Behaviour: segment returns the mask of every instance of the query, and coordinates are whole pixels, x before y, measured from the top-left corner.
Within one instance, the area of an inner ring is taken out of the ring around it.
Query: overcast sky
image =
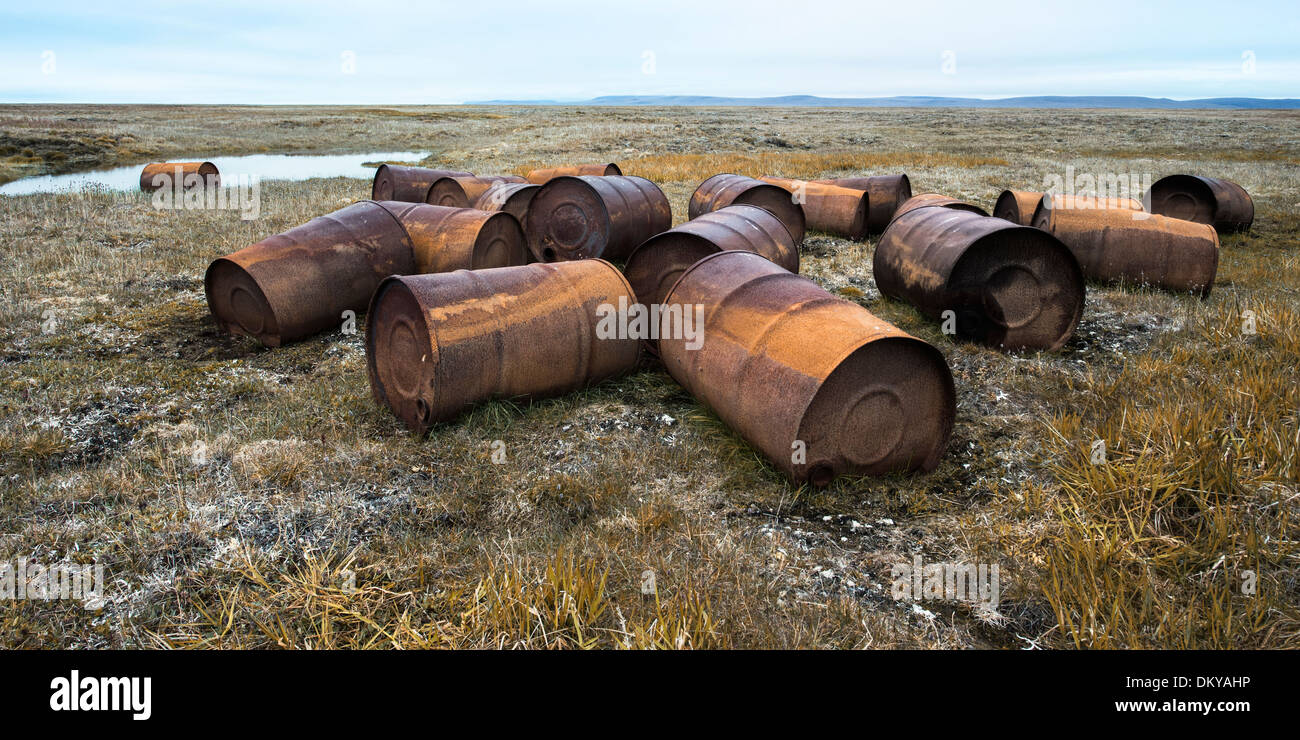
[[[1002,0],[984,3],[687,0],[507,2],[502,0],[417,3],[325,0],[308,3],[185,0],[133,3],[44,1],[4,3],[0,15],[0,102],[295,103],[451,103],[487,99],[577,99],[620,94],[891,96],[1141,95],[1157,97],[1300,97],[1300,7],[1295,0],[1268,2],[1111,2],[1107,0]]]

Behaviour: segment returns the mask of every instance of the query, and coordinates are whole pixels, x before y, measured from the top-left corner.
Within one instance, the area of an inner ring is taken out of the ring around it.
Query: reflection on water
[[[321,177],[351,177],[369,179],[373,177],[375,168],[363,166],[364,162],[420,162],[428,153],[414,152],[378,152],[359,154],[302,155],[278,155],[264,154],[243,156],[196,158],[174,157],[167,161],[209,161],[215,164],[224,179],[229,175],[232,185],[239,175],[248,175],[263,180],[303,180]],[[21,195],[82,190],[90,186],[114,190],[137,190],[140,176],[146,161],[136,165],[76,173],[23,178],[0,186],[0,195]]]

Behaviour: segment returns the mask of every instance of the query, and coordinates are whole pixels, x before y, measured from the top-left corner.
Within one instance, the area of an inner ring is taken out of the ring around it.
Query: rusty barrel
[[[406,230],[390,210],[373,201],[361,201],[213,261],[205,274],[205,289],[210,310],[223,330],[250,335],[272,348],[341,325],[343,310],[363,311],[379,281],[391,274],[409,274],[416,270],[413,244]]]
[[[810,181],[762,175],[759,179],[787,190],[796,201],[801,203],[805,212],[808,226],[816,230],[854,240],[864,239],[868,230],[869,197],[866,191]]]
[[[516,176],[451,176],[439,178],[431,184],[424,200],[427,204],[459,208],[470,208],[485,192],[498,183],[524,183],[523,179]]]
[[[387,406],[407,425],[421,433],[434,423],[451,419],[473,404],[493,398],[537,398],[562,394],[631,370],[639,359],[639,339],[601,331],[601,320],[612,308],[634,302],[629,284],[610,263],[596,259],[552,264],[536,263],[530,265],[438,274],[388,277],[376,290],[369,309],[365,338],[369,379],[376,402]]]
[[[483,193],[472,206],[476,209],[486,211],[502,211],[510,214],[516,218],[522,226],[525,221],[525,217],[528,207],[540,186],[528,183],[514,183],[500,182],[495,184]]]
[[[1031,226],[1036,209],[1044,196],[1043,192],[1004,190],[999,194],[992,215],[1021,226]]]
[[[219,170],[212,162],[169,162],[148,164],[143,168],[140,178],[140,188],[144,191],[153,191],[165,187],[175,188],[178,181],[182,187],[192,187],[186,184],[186,178],[197,177],[195,186],[204,187],[210,184],[215,186],[220,184]]]
[[[372,199],[379,201],[425,202],[428,191],[433,182],[443,177],[462,176],[474,176],[470,172],[434,169],[397,165],[383,164],[378,167],[372,185]]]
[[[1220,233],[1247,230],[1253,221],[1254,213],[1253,201],[1247,191],[1240,185],[1230,180],[1192,175],[1173,175],[1162,178],[1153,184],[1149,193],[1151,212],[1157,214],[1199,223],[1210,224]]]
[[[1217,269],[1219,246],[1217,233],[1212,226],[1133,210],[1040,208],[1033,225],[1052,234],[1066,244],[1074,254],[1087,279],[1145,284],[1177,292],[1199,292],[1203,298],[1209,295]]]
[[[523,231],[516,219],[506,213],[390,201],[379,204],[396,217],[410,238],[414,255],[415,273],[447,272],[462,269],[483,269],[527,264],[529,255]]]
[[[870,233],[880,233],[885,229],[898,207],[912,197],[910,180],[906,174],[840,178],[815,181],[852,189],[865,191],[868,196],[868,229]]]
[[[916,208],[895,218],[882,237],[874,253],[873,275],[882,294],[915,305],[921,313],[933,319],[951,318],[958,337],[1005,349],[1059,349],[1072,335],[1083,311],[1085,292],[1083,273],[1069,248],[1054,237],[1038,229],[949,207]]]
[[[602,164],[588,164],[535,169],[528,172],[524,180],[530,183],[540,185],[544,184],[557,177],[564,176],[619,176],[623,174],[620,167],[615,163],[606,163]]]
[[[976,205],[947,196],[934,193],[923,193],[913,196],[897,209],[894,215],[894,220],[905,213],[918,208],[934,206],[939,206],[951,209],[966,211],[988,217],[988,212]]]
[[[662,304],[664,296],[684,271],[700,259],[716,252],[741,250],[758,253],[794,274],[800,269],[798,247],[781,221],[764,208],[748,205],[733,205],[700,216],[643,242],[628,259],[623,271],[641,304]]]
[[[744,204],[762,207],[776,215],[786,227],[797,244],[802,244],[806,228],[806,215],[803,206],[793,201],[790,193],[782,188],[747,176],[725,173],[712,176],[699,185],[690,198],[687,216],[693,219],[704,213],[715,211],[733,204]]]
[[[525,230],[529,247],[538,261],[551,262],[599,257],[622,260],[643,241],[671,228],[672,216],[667,198],[655,184],[644,178],[632,176],[584,176],[559,176],[541,186],[529,205],[525,221]]]
[[[953,426],[955,399],[952,377],[943,355],[931,345],[910,336],[853,303],[835,297],[808,279],[794,274],[753,252],[731,251],[711,254],[688,268],[664,299],[669,306],[682,305],[681,316],[703,314],[697,331],[671,330],[672,312],[663,313],[659,343],[662,360],[670,375],[767,457],[794,482],[824,485],[840,474],[873,474],[934,469],[944,451]]]
[[[1144,211],[1144,207],[1141,201],[1131,198],[1099,197],[1093,196],[1044,193],[1041,198],[1030,219],[1030,225],[1037,223],[1044,218],[1040,215],[1046,210],[1107,210]]]

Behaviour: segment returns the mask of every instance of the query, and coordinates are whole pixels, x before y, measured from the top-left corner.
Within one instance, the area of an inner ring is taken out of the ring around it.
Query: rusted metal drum
[[[378,283],[388,275],[413,273],[416,269],[413,244],[407,232],[390,210],[373,201],[361,201],[213,261],[205,274],[205,289],[210,310],[224,331],[251,335],[269,347],[276,347],[342,324],[343,310],[363,311]]]
[[[770,211],[781,220],[797,244],[802,244],[806,227],[806,215],[802,205],[794,203],[789,192],[782,188],[747,176],[723,173],[715,175],[705,180],[693,193],[689,202],[688,212],[689,218],[693,219],[704,213],[714,211],[733,204],[755,205]]]
[[[1042,192],[1005,190],[1000,193],[996,202],[992,215],[1022,226],[1028,226],[1032,224],[1034,214],[1044,195]]]
[[[432,183],[424,200],[427,204],[459,208],[469,208],[491,187],[499,183],[524,183],[523,179],[516,176],[455,176],[439,178]]]
[[[665,314],[658,341],[662,360],[670,375],[760,451],[794,482],[824,485],[840,474],[873,474],[934,469],[943,453],[953,426],[955,399],[952,377],[943,355],[931,345],[910,336],[853,303],[834,297],[809,279],[794,274],[751,251],[728,251],[707,256],[687,269],[665,298],[667,305],[681,305],[687,314],[695,304],[703,307],[702,343],[691,344],[690,332],[670,330],[671,314]]]
[[[589,164],[536,169],[529,171],[525,178],[528,183],[542,185],[557,177],[564,176],[619,176],[623,174],[620,167],[615,163],[607,163],[603,164]]]
[[[951,318],[958,337],[1005,349],[1060,349],[1072,335],[1083,312],[1085,290],[1083,274],[1072,252],[1055,237],[1038,229],[951,208],[927,207],[914,209],[895,218],[882,237],[874,253],[873,275],[882,294],[915,305],[921,313],[933,319]]]
[[[748,205],[734,205],[700,216],[648,240],[639,246],[627,260],[624,271],[640,304],[662,304],[664,296],[684,271],[700,259],[716,252],[740,250],[758,253],[795,274],[799,269],[798,247],[780,220],[770,212],[760,207]]]
[[[528,183],[496,183],[478,198],[473,207],[479,210],[488,211],[502,211],[513,215],[521,225],[524,224],[527,209],[540,186]]]
[[[857,190],[864,190],[868,196],[868,229],[870,233],[879,233],[884,230],[900,205],[912,197],[910,181],[906,174],[842,178],[816,181]]]
[[[1254,212],[1253,200],[1243,187],[1231,180],[1189,175],[1173,175],[1161,179],[1154,183],[1149,193],[1151,212],[1174,218],[1213,225],[1219,233],[1247,230],[1253,222]]]
[[[177,182],[186,187],[185,181],[187,177],[193,176],[200,177],[199,186],[205,187],[209,185],[215,186],[221,184],[218,169],[212,162],[169,162],[148,164],[143,168],[140,178],[140,186],[143,191],[154,191],[165,186],[175,188]],[[160,179],[155,184],[155,178]]]
[[[600,257],[621,260],[643,241],[672,227],[672,214],[667,198],[655,184],[644,178],[632,176],[560,176],[540,187],[529,205],[525,221],[525,230],[529,247],[539,262],[552,262]]]
[[[1095,280],[1145,284],[1176,292],[1197,292],[1207,297],[1214,282],[1218,262],[1219,244],[1217,233],[1211,225],[1129,210],[1052,208],[1039,210],[1033,225],[1052,234],[1066,244],[1074,254],[1086,278]]]
[[[415,273],[445,272],[462,269],[474,270],[527,264],[529,255],[523,231],[516,219],[507,213],[389,201],[379,203],[397,218],[409,236],[414,253]]]
[[[638,338],[603,335],[598,329],[607,310],[635,302],[630,287],[616,268],[601,259],[535,265],[424,275],[388,277],[375,292],[367,317],[366,348],[369,377],[375,401],[389,407],[406,424],[422,434],[433,423],[451,419],[473,404],[492,398],[538,398],[566,393],[633,369],[639,358]]]
[[[988,217],[988,212],[981,208],[970,203],[936,193],[923,193],[913,196],[897,209],[894,215],[894,220],[909,211],[922,207],[937,206],[966,211]]]
[[[866,191],[811,181],[765,176],[761,176],[760,180],[776,185],[790,192],[792,197],[803,206],[809,228],[854,240],[864,239],[868,229],[869,196]]]
[[[1144,207],[1140,201],[1130,198],[1115,198],[1111,197],[1101,198],[1093,196],[1044,193],[1031,218],[1030,225],[1036,223],[1042,218],[1041,214],[1046,210],[1056,209],[1083,210],[1109,210],[1144,211]]]
[[[442,177],[465,176],[474,176],[468,172],[385,164],[378,166],[372,186],[372,199],[379,201],[425,202],[428,191],[433,182]]]

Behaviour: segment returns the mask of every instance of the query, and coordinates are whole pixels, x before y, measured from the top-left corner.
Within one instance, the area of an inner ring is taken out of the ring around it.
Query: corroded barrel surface
[[[433,424],[453,418],[474,404],[491,398],[539,398],[566,393],[634,369],[641,349],[637,337],[603,336],[598,328],[606,308],[635,301],[630,288],[616,268],[601,259],[568,262],[422,275],[388,277],[376,290],[367,316],[366,348],[368,372],[374,398],[419,433]]]
[[[175,188],[178,181],[182,187],[203,187],[210,185],[215,186],[221,184],[218,169],[212,162],[169,162],[148,164],[143,168],[140,178],[140,188],[145,191],[151,191],[166,187]],[[193,185],[186,185],[188,179]]]
[[[828,484],[836,475],[930,470],[938,464],[952,429],[955,405],[952,377],[944,358],[934,347],[903,332],[856,304],[834,297],[809,279],[794,274],[753,252],[735,251],[710,254],[687,269],[664,300],[670,306],[702,306],[702,341],[695,345],[683,331],[674,336],[665,318],[658,345],[667,372],[796,483]]]
[[[1058,349],[1072,336],[1083,310],[1085,291],[1082,272],[1070,250],[1057,239],[1040,230],[956,209],[940,207],[917,208],[895,218],[882,237],[874,253],[873,275],[882,294],[914,304],[927,317],[942,320],[948,310],[958,336],[1004,349]]]
[[[667,198],[655,184],[644,178],[629,176],[561,176],[546,182],[533,197],[526,214],[525,227],[529,247],[538,261],[549,262],[592,258],[623,259],[643,241],[672,227],[672,214]]]
[[[527,182],[539,185],[544,184],[557,177],[564,176],[619,176],[623,174],[619,166],[615,163],[606,163],[602,164],[588,164],[535,169],[528,172],[525,178]]]
[[[213,261],[205,274],[205,289],[210,309],[223,331],[252,335],[264,344],[273,348],[340,325],[343,310],[363,311],[376,286],[387,275],[412,273],[416,270],[415,251],[408,232],[390,210],[373,201],[361,201]]]
[[[719,174],[706,179],[693,193],[689,201],[688,216],[693,219],[704,213],[710,212],[734,204],[756,205],[770,211],[780,219],[795,240],[796,244],[802,244],[806,228],[806,215],[803,207],[793,201],[789,192],[782,188],[751,177],[732,174]]]
[[[768,176],[762,176],[760,180],[776,185],[790,192],[795,202],[803,206],[809,228],[849,239],[862,240],[868,233],[869,196],[865,190],[847,188],[825,183]]]
[[[1196,292],[1208,297],[1217,271],[1219,244],[1217,233],[1211,225],[1129,210],[1078,209],[1041,209],[1033,226],[1049,232],[1068,246],[1088,279],[1149,285],[1177,292]]]
[[[1247,191],[1237,183],[1225,179],[1187,175],[1173,175],[1161,179],[1154,183],[1149,194],[1152,213],[1211,225],[1220,233],[1247,230],[1253,221],[1254,211],[1253,201]]]
[[[425,202],[428,191],[433,182],[442,177],[459,176],[473,176],[469,172],[385,164],[378,167],[372,184],[372,199],[379,201]]]

